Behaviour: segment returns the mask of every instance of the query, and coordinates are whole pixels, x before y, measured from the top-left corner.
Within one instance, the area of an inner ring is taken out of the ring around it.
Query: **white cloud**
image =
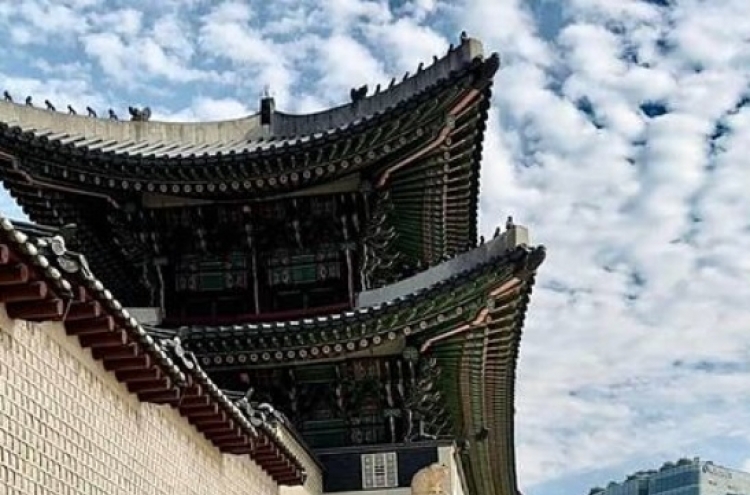
[[[343,97],[339,101],[349,97],[349,89],[366,84],[372,85],[377,82],[383,82],[387,80],[382,62],[361,43],[350,36],[342,35],[334,35],[330,38],[321,41],[318,54],[321,65],[320,70],[322,75],[320,82],[330,94],[340,93]]]
[[[199,98],[193,104],[193,108],[197,119],[205,121],[212,120],[234,119],[244,117],[253,113],[255,109],[251,110],[246,105],[241,102],[231,98],[218,99],[204,98]]]
[[[419,63],[429,64],[433,56],[445,53],[448,47],[448,43],[444,37],[436,31],[428,27],[417,24],[413,19],[401,18],[392,23],[382,24],[374,24],[366,28],[366,34],[370,43],[384,48],[394,55],[394,68],[398,71],[415,73]]]
[[[81,39],[87,54],[97,60],[105,74],[111,77],[114,82],[122,85],[129,84],[142,84],[144,80],[156,77],[175,82],[183,83],[201,80],[218,80],[221,76],[214,71],[195,69],[188,66],[182,56],[168,51],[157,40],[147,37],[142,37],[132,40],[127,40],[113,33],[91,33]]]
[[[392,19],[392,15],[386,2],[366,0],[331,0],[323,4],[323,10],[327,19],[326,21],[335,33],[339,33],[347,32],[356,28],[365,27],[370,24],[381,24]]]
[[[126,39],[132,39],[136,37],[140,34],[143,27],[143,12],[132,8],[125,8],[116,10],[109,10],[101,14],[96,13],[92,15],[92,21],[96,26],[98,32],[110,33],[114,33],[121,36]]]

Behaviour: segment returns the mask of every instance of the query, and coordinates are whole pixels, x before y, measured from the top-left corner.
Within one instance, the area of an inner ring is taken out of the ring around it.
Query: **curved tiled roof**
[[[431,159],[443,155],[442,162],[449,163],[457,159],[479,160],[470,153],[478,148],[480,154],[492,75],[498,66],[498,57],[485,60],[475,59],[453,74],[383,112],[320,133],[255,143],[251,147],[227,148],[222,145],[204,145],[188,149],[170,142],[161,147],[138,141],[113,144],[107,139],[98,137],[62,136],[31,122],[3,121],[0,111],[0,150],[15,158],[17,169],[45,182],[65,185],[80,191],[98,191],[106,195],[148,192],[194,197],[241,197],[274,194],[328,181],[360,171],[375,175],[379,169],[392,162],[400,162],[427,147],[431,153],[421,158],[422,168],[441,160]],[[149,122],[120,123],[120,125],[145,125]],[[25,111],[45,112],[49,111],[16,107]],[[469,99],[473,85],[479,90]],[[394,172],[386,171],[386,178]]]
[[[488,257],[475,254],[473,262],[458,263],[464,271],[444,270],[448,275],[442,279],[432,278],[431,285],[413,281],[414,292],[392,291],[396,298],[352,311],[308,320],[262,325],[253,324],[218,327],[195,327],[173,330],[199,358],[202,365],[211,372],[234,369],[252,370],[257,367],[302,366],[325,360],[361,356],[364,351],[387,354],[400,353],[405,345],[419,347],[422,353],[435,357],[441,370],[440,389],[449,407],[470,495],[517,495],[514,443],[515,372],[522,329],[536,271],[546,255],[544,248],[520,244],[505,250],[487,249]]]
[[[124,210],[126,203],[140,204],[144,194],[178,197],[191,200],[242,200],[268,197],[351,178],[374,184],[378,193],[385,193],[398,213],[387,220],[398,234],[391,251],[405,254],[409,262],[421,261],[431,266],[446,255],[462,252],[475,242],[479,169],[492,78],[500,63],[496,55],[483,59],[479,42],[468,39],[441,59],[391,88],[346,106],[307,116],[274,115],[276,125],[288,136],[273,135],[251,145],[229,149],[219,137],[253,125],[240,119],[221,123],[177,124],[150,122],[119,122],[59,114],[55,112],[0,102],[0,162],[0,179],[33,221],[50,225],[78,224],[80,237],[90,263],[120,297],[132,305],[143,304],[143,288],[129,275],[134,257],[120,251],[143,252],[144,246],[129,235]],[[167,145],[157,147],[148,135],[161,133]],[[208,143],[210,134],[221,143]],[[113,238],[119,243],[112,249]]]
[[[62,148],[71,147],[88,153],[151,157],[165,159],[234,154],[261,153],[278,147],[299,146],[312,141],[319,141],[329,135],[359,127],[411,100],[416,95],[423,94],[469,66],[483,55],[481,44],[474,39],[467,39],[427,67],[384,90],[376,92],[357,101],[316,113],[296,115],[273,111],[268,125],[261,124],[261,113],[240,119],[213,122],[183,123],[148,121],[122,121],[67,114],[6,101],[0,102],[0,122],[4,122],[6,134],[8,130],[39,140],[43,143],[57,143]]]
[[[442,278],[433,277],[430,284],[418,282],[430,273],[420,274],[397,284],[393,289],[385,292],[394,296],[390,299],[381,298],[373,304],[334,314],[293,321],[215,326],[185,326],[178,329],[148,329],[179,335],[186,346],[197,353],[206,369],[260,365],[300,363],[355,354],[364,350],[372,350],[401,338],[425,334],[470,320],[484,303],[486,291],[530,262],[538,264],[543,256],[543,248],[529,248],[526,242],[509,243],[510,239],[528,240],[528,236],[517,236],[517,231],[526,229],[516,226],[511,231],[489,243],[432,269],[442,273]],[[412,288],[410,292],[397,289],[402,285]],[[456,265],[446,270],[444,265]]]

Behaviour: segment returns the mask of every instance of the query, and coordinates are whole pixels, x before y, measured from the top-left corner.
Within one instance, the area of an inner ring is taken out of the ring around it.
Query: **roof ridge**
[[[51,132],[61,129],[88,139],[95,138],[125,140],[135,137],[137,141],[172,141],[180,143],[197,145],[206,142],[226,145],[243,140],[254,143],[273,137],[282,138],[305,136],[321,132],[376,115],[419,93],[476,60],[483,59],[482,43],[463,34],[460,43],[456,48],[452,44],[445,55],[439,58],[435,56],[429,66],[420,63],[415,74],[406,73],[402,81],[398,82],[393,78],[389,87],[380,92],[380,84],[374,93],[367,96],[367,85],[352,91],[352,101],[318,112],[306,114],[291,114],[272,110],[273,117],[270,126],[264,126],[261,120],[262,111],[239,118],[213,121],[183,122],[159,121],[141,117],[145,111],[130,106],[131,120],[119,120],[113,109],[109,109],[107,117],[100,117],[91,107],[87,107],[87,115],[79,114],[68,104],[68,114],[59,111],[46,99],[46,108],[34,107],[30,95],[25,103],[15,102],[6,89],[4,101],[0,101],[0,122],[18,126],[24,129],[47,129]],[[185,134],[192,134],[192,139],[186,139]]]

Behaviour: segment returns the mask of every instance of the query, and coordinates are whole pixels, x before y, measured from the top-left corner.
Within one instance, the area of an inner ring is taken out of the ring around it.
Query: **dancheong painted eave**
[[[295,367],[367,356],[398,355],[413,347],[422,355],[435,358],[443,373],[439,388],[451,413],[453,434],[457,440],[466,481],[470,494],[517,495],[514,441],[515,373],[523,325],[537,270],[545,258],[545,248],[528,246],[528,233],[524,227],[512,226],[509,230],[490,242],[394,286],[375,291],[363,300],[364,305],[353,311],[293,322],[154,330],[159,334],[178,335],[212,375],[241,370],[253,371],[264,368]]]
[[[92,266],[121,299],[131,305],[140,299],[144,289],[128,275],[142,261],[119,251],[149,252],[151,239],[161,233],[149,231],[146,224],[131,208],[148,210],[164,206],[211,203],[234,204],[288,199],[297,194],[368,194],[382,205],[381,212],[398,236],[387,250],[429,267],[448,255],[462,252],[476,243],[476,232],[480,163],[493,76],[500,66],[497,54],[484,58],[480,42],[467,38],[443,57],[394,86],[352,103],[314,115],[292,116],[274,112],[265,136],[253,136],[253,146],[228,149],[220,137],[219,127],[236,129],[259,116],[222,123],[186,124],[114,121],[71,115],[0,101],[0,179],[32,221],[54,226],[78,224],[81,244]],[[169,141],[167,149],[144,135],[159,135],[158,141]],[[375,245],[390,241],[373,238]],[[388,215],[391,206],[399,215]],[[139,143],[124,146],[123,140]],[[384,253],[373,253],[372,260]]]
[[[252,424],[252,419],[220,391],[190,353],[186,353],[178,340],[158,340],[148,334],[90,271],[84,256],[66,250],[63,238],[43,228],[25,224],[15,224],[0,216],[0,301],[9,317],[37,322],[58,321],[63,323],[67,334],[76,338],[82,347],[90,349],[95,359],[141,401],[172,406],[222,452],[237,455],[249,455],[278,483],[284,485],[300,485],[307,479],[305,467],[293,451],[305,452],[305,446],[298,443],[282,418],[272,423]]]
[[[214,326],[196,325],[172,329],[146,328],[159,334],[179,336],[184,345],[199,356],[202,365],[206,370],[263,366],[294,365],[318,360],[341,359],[375,351],[381,346],[388,347],[407,337],[427,340],[445,331],[472,322],[485,307],[493,290],[522,273],[531,275],[544,257],[544,247],[530,247],[523,241],[529,238],[524,227],[515,225],[511,230],[483,245],[392,286],[359,294],[361,304],[352,310],[299,320]]]

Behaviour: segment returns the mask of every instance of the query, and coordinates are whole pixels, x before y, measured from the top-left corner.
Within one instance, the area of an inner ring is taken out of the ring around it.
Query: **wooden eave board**
[[[511,258],[525,259],[523,252],[509,252],[472,270],[450,278],[430,288],[375,307],[299,321],[243,324],[222,326],[196,326],[183,328],[186,345],[199,355],[206,369],[259,366],[273,364],[280,365],[298,364],[331,357],[344,356],[366,349],[374,349],[398,338],[424,334],[424,338],[466,323],[484,306],[486,293],[512,275],[514,268],[519,261]]]

